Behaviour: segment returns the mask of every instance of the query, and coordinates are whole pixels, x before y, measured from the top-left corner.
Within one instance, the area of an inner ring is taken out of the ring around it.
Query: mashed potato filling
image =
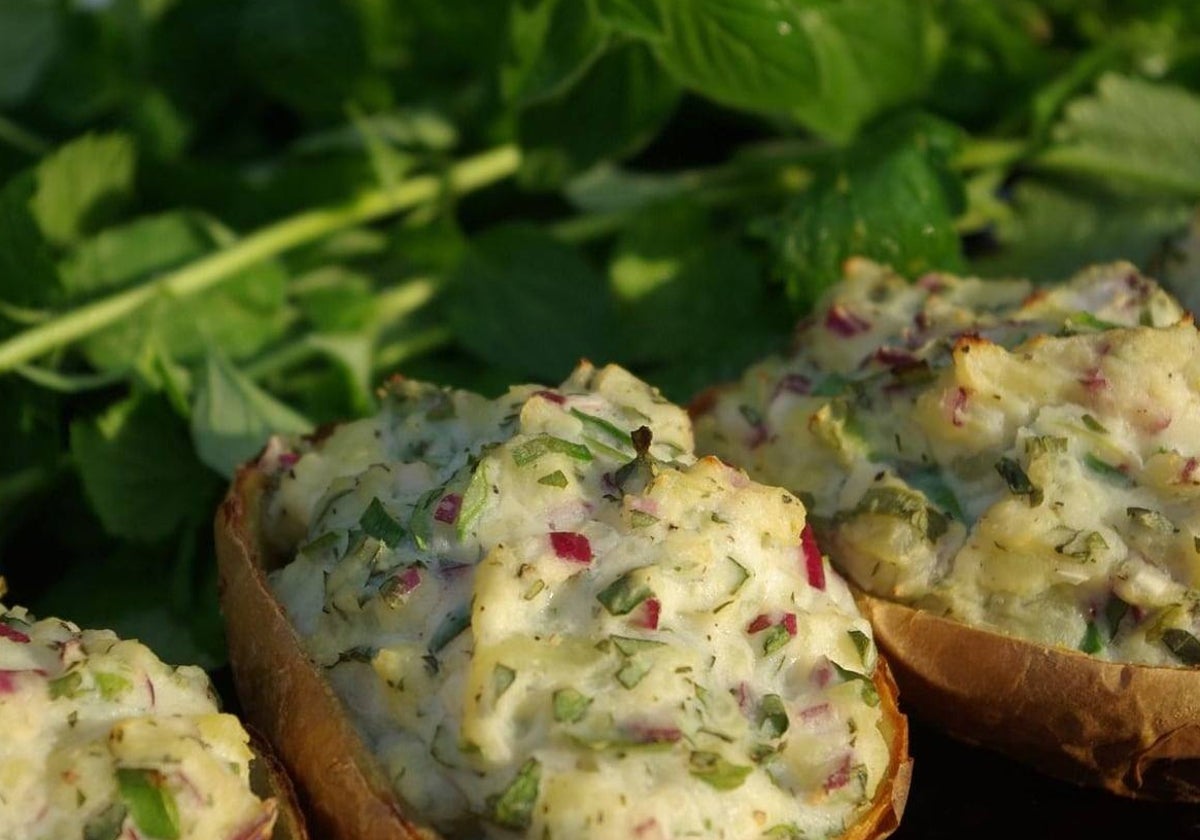
[[[1038,290],[1023,281],[989,281],[931,274],[912,284],[875,264],[856,260],[797,333],[794,352],[753,366],[738,384],[698,406],[697,433],[701,448],[741,465],[759,480],[782,484],[806,500],[838,566],[866,591],[975,625],[1113,660],[1176,666],[1200,663],[1200,333],[1174,300],[1127,264],[1091,268],[1061,286]]]
[[[891,756],[875,685],[876,647],[844,583],[828,569],[806,527],[805,508],[790,492],[757,484],[715,458],[695,459],[687,414],[620,368],[583,365],[559,388],[518,387],[496,400],[401,380],[389,384],[377,417],[341,426],[320,442],[274,443],[261,462],[275,477],[266,518],[277,542],[300,542],[294,561],[272,576],[276,592],[398,791],[421,815],[444,830],[480,825],[488,835],[546,838],[836,837],[857,821],[887,773]]]
[[[0,796],[0,838],[10,840],[266,840],[275,821],[275,802],[259,800],[249,789],[249,738],[235,717],[219,713],[207,676],[195,666],[170,667],[139,642],[119,639],[110,631],[81,630],[71,623],[55,619],[35,620],[26,610],[0,606]]]

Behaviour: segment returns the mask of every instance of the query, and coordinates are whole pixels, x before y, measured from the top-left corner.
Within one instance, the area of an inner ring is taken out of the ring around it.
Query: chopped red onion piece
[[[440,500],[434,513],[434,519],[442,523],[452,524],[457,520],[462,503],[462,499],[461,495],[454,493],[449,493]]]
[[[555,531],[550,533],[550,541],[555,554],[560,558],[582,563],[589,563],[593,556],[589,541],[585,535],[572,532]]]

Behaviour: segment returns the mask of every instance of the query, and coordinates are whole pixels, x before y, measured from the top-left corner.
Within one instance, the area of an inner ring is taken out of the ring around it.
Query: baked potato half
[[[362,732],[363,721],[353,719],[329,674],[332,663],[346,660],[344,656],[334,656],[323,664],[311,641],[296,629],[295,618],[281,603],[278,592],[279,580],[271,575],[292,560],[302,539],[313,540],[312,530],[281,540],[278,513],[280,476],[303,458],[288,450],[282,468],[279,447],[274,443],[257,461],[242,467],[215,518],[222,610],[226,618],[230,657],[242,705],[248,718],[267,735],[294,780],[316,833],[338,840],[400,840],[404,838],[431,838],[480,828],[477,816],[461,820],[440,819],[439,831],[408,802],[389,780],[397,775],[395,762],[387,763],[369,749]],[[854,700],[868,697],[873,733],[861,732],[864,743],[878,743],[882,760],[872,771],[872,787],[867,798],[849,810],[839,829],[827,835],[852,840],[870,840],[890,834],[898,824],[906,800],[910,776],[907,723],[898,709],[895,684],[884,660],[874,656],[872,646],[870,677],[854,673],[822,659],[822,679],[845,688],[839,693]],[[632,376],[610,369],[598,372],[587,365],[559,390],[543,389],[519,393],[513,404],[524,414],[536,414],[538,422],[557,423],[556,432],[568,440],[567,418],[579,417],[568,410],[577,404],[595,412],[581,423],[594,430],[604,428],[595,420],[608,406],[595,396],[607,386],[597,384],[597,376],[619,392],[634,387]],[[627,609],[618,602],[630,593],[619,585],[611,584],[602,591],[603,621],[618,621],[638,637],[649,636],[658,625],[660,610],[664,627],[670,621],[685,621],[672,616],[672,594],[660,580],[658,597],[634,596]],[[753,768],[734,764],[713,752],[692,753],[690,763],[685,750],[684,766],[719,794],[741,786]],[[738,632],[747,634],[754,649],[772,649],[794,637],[796,615],[766,618],[764,613]],[[671,726],[647,726],[635,730],[640,744],[617,745],[622,752],[651,747],[654,756],[680,752],[692,737]],[[836,765],[827,778],[824,770],[812,796],[817,800],[836,798],[838,790],[849,790],[849,784],[866,784],[867,771],[834,756]],[[591,704],[598,706],[636,686],[644,671],[623,667],[615,678],[621,683],[605,695],[597,694],[559,717],[558,696],[563,690],[555,691],[555,720],[581,724],[579,710]],[[579,547],[589,545],[581,532],[554,531],[548,543],[559,553],[549,561],[584,564]],[[677,471],[686,476],[696,470],[704,480],[730,479],[744,485],[745,477],[712,458],[696,463],[689,455],[691,466]],[[803,727],[820,725],[804,720],[797,707],[771,720],[773,750],[783,750],[784,739],[778,737],[791,717],[796,738],[806,737]],[[770,822],[766,812],[755,812],[753,830],[733,829],[746,836],[799,836],[797,827]],[[523,466],[531,448],[519,448],[531,441],[546,441],[544,431],[516,438],[516,455],[507,444],[483,450]],[[563,469],[555,470],[557,451],[545,454],[545,444],[540,442],[538,474],[545,472],[538,486],[562,487]],[[492,605],[474,599],[472,633],[460,634],[459,639],[475,634],[475,658],[484,658],[488,626],[480,608]],[[489,816],[485,827],[491,836],[514,836],[524,828],[510,812]],[[742,697],[711,698],[710,703],[724,703],[736,713],[740,703],[744,713],[752,715],[758,701],[752,691],[743,686]],[[612,637],[627,665],[644,653],[627,654],[626,645],[642,646],[659,644],[648,639],[621,635]],[[454,515],[470,507],[470,500],[442,489],[432,501],[454,497]],[[498,552],[492,549],[480,561],[479,575],[493,574],[487,567],[499,568]],[[486,468],[499,488],[508,488],[500,463],[488,460]],[[515,661],[509,670],[499,693],[521,686]],[[674,431],[691,438],[682,413],[672,420],[679,428],[665,430],[663,439],[669,441]],[[435,504],[433,520],[449,526],[454,524],[445,504]],[[579,758],[582,762],[605,761],[612,744],[592,744],[597,759]],[[650,487],[675,480],[676,470],[662,469],[667,478],[645,475]],[[649,441],[645,439],[630,463],[647,464]],[[869,642],[864,621],[846,649]],[[648,516],[650,510],[665,518],[667,509],[644,506],[631,510],[628,500],[624,509]],[[764,489],[778,502],[803,513],[793,496],[781,501],[777,492]],[[818,556],[808,561],[820,567],[819,572],[810,565],[811,573],[821,575],[821,588],[825,587],[823,560]],[[814,720],[830,712],[829,703],[807,710]],[[570,457],[581,459],[582,450],[554,443]],[[599,567],[602,538],[590,530]],[[658,830],[650,819],[639,823],[642,835]],[[830,588],[844,593],[844,585],[830,573]],[[629,470],[614,479],[621,483],[636,482]],[[493,794],[487,802],[503,801],[514,788],[509,786],[499,797]],[[576,743],[590,736],[582,727],[571,736]],[[655,411],[646,388],[647,402],[638,404],[649,413]],[[407,519],[405,529],[419,531],[422,526]],[[604,784],[597,785],[596,798],[604,802]],[[589,798],[584,791],[576,791],[575,802]],[[525,592],[541,593],[544,587],[533,585]],[[302,445],[320,450],[323,441]],[[541,538],[527,544],[540,551]],[[598,461],[603,446],[593,441]],[[586,692],[586,678],[574,685]],[[533,560],[519,562],[521,570],[532,564]],[[852,743],[856,724],[849,719]],[[359,441],[371,439],[370,433],[358,435]],[[587,573],[571,573],[573,578],[587,577]],[[690,670],[690,665],[672,669],[681,672]],[[375,457],[366,455],[363,463],[372,463]],[[681,438],[680,454],[688,448]],[[388,508],[395,516],[396,507],[389,502]],[[488,528],[486,515],[479,527]],[[392,383],[396,388],[407,388],[402,383]],[[613,481],[618,468],[605,481]],[[442,413],[446,407],[435,398]],[[614,820],[622,815],[608,812]],[[521,422],[534,422],[526,415]],[[384,584],[383,591],[395,594]],[[456,488],[454,479],[446,486]],[[456,794],[447,789],[446,798]],[[771,707],[782,713],[783,706]],[[416,505],[414,518],[422,506]],[[630,490],[627,499],[637,495]],[[643,528],[649,520],[640,519]],[[426,537],[435,541],[436,533]]]
[[[1051,647],[976,628],[897,603],[862,594],[858,601],[875,629],[876,639],[899,679],[907,709],[960,740],[1003,752],[1054,776],[1075,783],[1102,787],[1118,795],[1185,802],[1200,802],[1200,670],[1102,661],[1078,652]]]
[[[932,273],[913,284],[880,266],[856,259],[799,330],[792,353],[755,364],[736,385],[711,390],[692,405],[700,447],[742,466],[757,480],[780,484],[805,498],[831,560],[861,593],[860,603],[896,673],[907,709],[961,739],[1003,751],[1047,773],[1128,796],[1191,801],[1200,797],[1200,378],[1200,337],[1189,315],[1152,281],[1125,264],[1093,267],[1060,286],[1038,289],[1022,281],[985,281]]]

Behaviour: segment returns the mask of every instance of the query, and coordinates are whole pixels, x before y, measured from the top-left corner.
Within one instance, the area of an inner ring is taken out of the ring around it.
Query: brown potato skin
[[[297,799],[295,790],[289,777],[263,736],[254,727],[247,727],[250,738],[250,747],[254,754],[250,769],[250,782],[252,791],[261,798],[273,800],[275,810],[271,822],[248,834],[239,835],[235,840],[309,840],[306,821]]]
[[[345,715],[331,687],[305,654],[301,641],[271,591],[265,575],[281,561],[270,556],[261,528],[261,503],[268,479],[254,463],[242,466],[216,516],[215,529],[219,574],[219,593],[227,631],[230,659],[240,700],[248,720],[268,737],[296,784],[315,836],[332,840],[436,840],[440,835],[408,818],[409,808],[399,801],[390,784]],[[888,836],[898,826],[907,798],[911,773],[907,721],[898,708],[895,682],[881,656],[874,678],[884,712],[884,723],[891,746],[892,763],[870,806],[840,840],[874,840]]]
[[[907,710],[963,741],[997,750],[1069,782],[1100,787],[1130,798],[1200,802],[1200,669],[1157,667],[1103,661],[1074,651],[1051,648],[963,624],[858,592],[859,605],[874,627],[876,640],[894,670]]]

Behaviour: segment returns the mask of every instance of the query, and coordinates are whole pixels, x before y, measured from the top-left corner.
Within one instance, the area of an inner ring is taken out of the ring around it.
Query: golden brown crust
[[[215,519],[221,604],[226,623],[230,658],[240,699],[249,721],[266,735],[296,783],[315,835],[330,840],[435,840],[438,834],[411,821],[378,765],[355,732],[327,681],[303,652],[302,643],[269,588],[265,575],[272,567],[260,525],[260,505],[266,485],[265,475],[252,464],[241,468]],[[892,763],[864,816],[843,835],[843,840],[872,840],[888,836],[897,827],[907,799],[911,768],[907,722],[897,706],[895,682],[881,658],[874,680],[883,705],[885,733],[892,746]]]
[[[1115,663],[982,630],[860,593],[860,606],[873,625],[878,644],[894,670],[908,710],[963,741],[995,749],[1069,782],[1101,786],[1120,795],[1159,800],[1200,801],[1200,670]]]

